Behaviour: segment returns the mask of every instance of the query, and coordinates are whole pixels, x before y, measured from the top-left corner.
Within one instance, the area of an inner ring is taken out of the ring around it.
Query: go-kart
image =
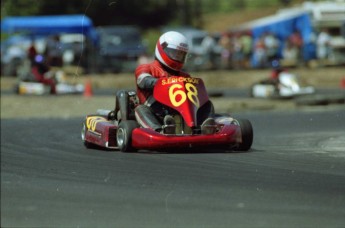
[[[109,110],[101,109],[97,111],[97,114],[87,115],[83,123],[81,134],[82,141],[86,147],[92,147],[96,145],[103,148],[117,149],[123,152],[129,152],[143,149],[148,150],[164,150],[170,148],[194,148],[211,146],[213,148],[223,148],[242,151],[246,151],[250,149],[253,141],[253,130],[250,121],[246,119],[236,119],[228,115],[214,114],[215,125],[205,126],[212,131],[202,131],[198,117],[202,116],[203,107],[210,102],[202,79],[175,76],[167,78],[159,79],[154,87],[153,96],[155,99],[169,109],[176,122],[175,132],[168,134],[140,126],[134,113],[134,109],[138,104],[138,99],[135,91],[119,91],[116,96],[116,101],[115,110]]]
[[[43,83],[32,81],[19,81],[15,88],[16,93],[20,95],[38,95],[51,94],[51,88],[50,86]],[[73,84],[63,83],[57,83],[56,86],[55,90],[55,94],[80,94],[84,92],[84,85],[80,84],[72,85]]]
[[[31,73],[21,76],[15,86],[15,92],[20,95],[34,95],[55,94],[59,95],[66,94],[80,94],[84,92],[84,85],[78,83],[74,84],[67,82],[66,77],[63,71],[60,70],[56,71],[49,71],[43,75],[46,79],[50,79],[46,81],[54,81],[54,92],[52,88],[52,85],[46,82],[41,82],[36,80],[34,76]]]
[[[277,80],[264,80],[259,82],[252,85],[250,89],[250,93],[251,97],[262,98],[292,98],[297,96],[304,95],[313,94],[315,91],[314,87],[310,86],[305,87],[301,86],[301,84],[297,76],[288,72],[281,72],[279,75]]]

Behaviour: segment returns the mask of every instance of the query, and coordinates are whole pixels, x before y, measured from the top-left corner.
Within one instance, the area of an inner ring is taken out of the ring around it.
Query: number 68
[[[190,83],[186,83],[185,86],[186,91],[187,89],[187,93],[182,90],[179,89],[183,88],[183,86],[179,84],[172,85],[169,90],[169,97],[172,104],[176,107],[180,106],[182,104],[186,101],[187,97],[196,107],[199,107],[200,106],[198,96],[198,91],[196,87],[192,84]],[[177,99],[178,96],[181,96],[180,100]]]

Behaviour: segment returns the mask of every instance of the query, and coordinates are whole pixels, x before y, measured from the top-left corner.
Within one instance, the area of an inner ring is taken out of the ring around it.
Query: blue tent
[[[241,25],[232,29],[232,31],[251,31],[254,40],[256,40],[265,33],[268,32],[275,34],[281,42],[281,46],[279,48],[281,53],[284,43],[284,42],[293,32],[298,31],[301,35],[304,45],[302,52],[305,60],[313,58],[311,52],[314,52],[315,46],[314,48],[311,39],[313,35],[313,30],[311,21],[308,13],[303,10],[296,10],[298,11],[282,13],[266,17],[249,22]]]
[[[95,39],[95,34],[92,21],[90,18],[85,15],[55,15],[53,16],[28,16],[8,17],[4,18],[1,22],[1,32],[10,34],[17,33],[24,33],[28,35],[32,35],[36,36],[43,35],[50,35],[62,33],[79,33],[89,37],[92,39]]]
[[[280,40],[284,40],[288,38],[294,31],[298,31],[301,35],[303,39],[304,43],[309,42],[312,31],[312,27],[310,19],[308,14],[304,12],[294,12],[296,13],[283,14],[279,14],[272,16],[253,21],[244,26],[251,29],[254,39],[259,37],[266,32],[270,32],[276,34]]]

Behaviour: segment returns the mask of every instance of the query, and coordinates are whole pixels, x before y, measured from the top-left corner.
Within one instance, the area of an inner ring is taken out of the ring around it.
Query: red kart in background
[[[170,113],[174,118],[176,122],[176,127],[175,134],[166,134],[157,132],[139,125],[135,118],[134,109],[138,104],[138,100],[134,91],[120,91],[116,97],[116,107],[120,105],[120,109],[110,110],[98,110],[97,114],[91,115],[87,115],[84,121],[81,133],[81,138],[87,148],[96,145],[104,148],[117,149],[124,152],[136,151],[141,149],[150,150],[162,150],[170,148],[192,148],[209,146],[213,148],[224,148],[242,151],[246,151],[250,149],[253,141],[253,130],[250,121],[246,119],[235,119],[229,115],[223,115],[215,114],[216,125],[209,126],[213,130],[206,134],[202,132],[197,120],[198,113],[209,100],[203,81],[199,78],[189,78],[174,76],[175,77],[163,78],[158,80],[155,86],[153,94],[155,99],[174,112]]]

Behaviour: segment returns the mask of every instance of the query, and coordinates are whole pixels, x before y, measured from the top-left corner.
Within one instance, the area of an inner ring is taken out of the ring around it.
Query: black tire
[[[138,123],[136,121],[132,120],[123,120],[125,121],[121,121],[118,127],[116,136],[117,144],[118,147],[120,151],[125,152],[134,152],[137,150],[136,149],[132,147],[132,132],[134,129],[139,127]]]
[[[250,121],[246,119],[239,119],[237,120],[239,124],[241,129],[242,139],[242,144],[241,142],[236,150],[241,151],[247,151],[251,148],[253,140],[253,129]]]
[[[86,130],[87,132],[85,121],[82,126],[81,134],[81,138],[85,147],[87,148],[91,148],[92,146],[93,145],[85,140]]]

